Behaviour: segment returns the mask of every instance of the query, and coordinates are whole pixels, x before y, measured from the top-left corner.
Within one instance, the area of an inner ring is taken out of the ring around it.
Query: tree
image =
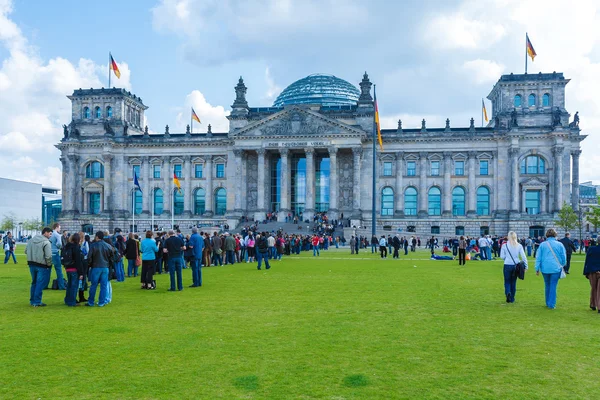
[[[31,219],[25,220],[23,224],[23,229],[29,231],[40,231],[42,230],[44,226],[42,221],[38,219],[33,218]]]
[[[558,212],[557,217],[556,225],[563,229],[567,232],[578,225],[578,216],[573,209],[572,206],[564,202],[562,207],[560,211]]]
[[[594,230],[596,231],[598,226],[600,226],[600,207],[595,206],[597,207],[591,207],[590,212],[589,210],[586,214],[586,220],[594,226]],[[600,202],[600,196],[599,198],[599,204]]]
[[[5,214],[0,225],[0,228],[5,231],[13,231],[16,225],[16,218],[15,214],[11,212],[12,213]]]

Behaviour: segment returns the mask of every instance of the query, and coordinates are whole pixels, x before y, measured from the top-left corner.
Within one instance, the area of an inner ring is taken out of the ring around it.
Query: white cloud
[[[174,133],[178,133],[185,132],[186,126],[191,123],[191,108],[193,107],[201,122],[200,126],[194,120],[194,132],[206,132],[210,123],[212,132],[217,133],[228,132],[229,126],[226,117],[231,113],[225,110],[223,106],[214,106],[210,104],[199,90],[194,90],[186,96],[183,106],[177,114],[175,130],[169,130]]]
[[[273,78],[270,73],[270,68],[266,66],[265,71],[265,79],[267,86],[266,96],[266,100],[270,101],[271,102],[280,94],[282,90],[281,87],[276,84]]]
[[[464,62],[462,68],[465,73],[467,78],[477,84],[491,83],[495,83],[504,71],[505,67],[502,65],[490,60],[477,59]]]
[[[452,14],[443,14],[433,17],[426,26],[424,36],[427,43],[435,47],[450,49],[476,49],[489,46],[501,39],[506,33],[504,27],[493,20],[473,17],[462,10]]]

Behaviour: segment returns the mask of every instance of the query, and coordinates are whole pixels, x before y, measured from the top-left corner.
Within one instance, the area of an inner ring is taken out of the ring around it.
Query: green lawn
[[[204,268],[204,288],[191,288],[191,271],[184,270],[184,292],[167,292],[168,276],[157,275],[157,291],[140,291],[137,278],[113,284],[113,303],[104,308],[67,308],[63,303],[64,291],[44,291],[45,308],[33,308],[28,305],[30,277],[22,255],[18,265],[0,265],[0,399],[216,399],[322,399],[473,399],[552,399],[599,398],[600,388],[598,379],[600,316],[589,310],[589,284],[581,274],[583,256],[575,256],[571,274],[559,284],[557,310],[544,308],[543,279],[534,275],[532,260],[525,281],[518,281],[516,304],[505,304],[501,262],[470,262],[463,268],[454,261],[429,261],[427,252],[409,253],[407,260],[381,260],[367,251],[352,257],[345,251],[329,250],[316,259],[307,253],[274,262],[271,271],[257,271],[254,264]]]

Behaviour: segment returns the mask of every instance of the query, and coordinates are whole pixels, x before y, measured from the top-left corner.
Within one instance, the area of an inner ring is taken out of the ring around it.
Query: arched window
[[[394,190],[390,187],[385,187],[382,189],[381,202],[381,216],[393,216],[394,212]]]
[[[441,193],[440,189],[436,187],[431,187],[428,193],[428,214],[434,216],[441,215]]]
[[[134,211],[136,215],[138,215],[142,213],[142,192],[138,189],[136,188],[134,192]]]
[[[477,215],[490,215],[490,192],[488,188],[484,186],[482,186],[477,189],[476,195],[477,197]]]
[[[184,210],[184,198],[183,191],[178,189],[174,189],[173,200],[173,207],[174,215],[182,215]]]
[[[205,191],[203,188],[199,188],[195,191],[194,200],[194,214],[199,215],[201,215],[205,213]]]
[[[153,202],[154,208],[154,215],[158,215],[162,214],[164,209],[163,204],[163,190],[158,188],[157,187],[154,191],[154,198]]]
[[[531,107],[535,106],[536,104],[536,98],[535,94],[530,94],[528,98],[528,106]]]
[[[216,190],[215,195],[215,214],[218,215],[224,215],[226,212],[226,191],[224,188],[220,188]]]
[[[413,187],[409,187],[405,190],[404,197],[404,206],[405,204],[404,213],[405,215],[412,216],[417,215],[418,191]]]
[[[460,216],[465,215],[465,192],[464,188],[460,187],[455,187],[452,192],[452,214],[455,216]]]
[[[549,107],[550,105],[550,95],[547,93],[543,95],[543,99],[542,104],[544,107]]]
[[[520,168],[520,173],[524,175],[531,174],[545,174],[545,161],[541,156],[531,155],[526,157],[521,161]]]
[[[101,108],[97,106],[95,109],[95,118],[98,119],[102,118],[102,115]]]
[[[521,107],[522,102],[522,98],[521,95],[516,94],[514,98],[514,107]]]
[[[86,166],[86,178],[97,179],[105,178],[104,177],[104,169],[103,164],[97,161],[93,161]]]
[[[91,117],[91,113],[89,107],[84,107],[83,112],[83,118],[86,119],[90,119]]]
[[[107,118],[112,118],[113,114],[111,105],[110,107],[109,105],[106,109],[106,114]]]

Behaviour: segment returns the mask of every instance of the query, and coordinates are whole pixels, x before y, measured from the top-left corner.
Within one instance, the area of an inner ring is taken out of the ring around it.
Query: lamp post
[[[578,215],[579,229],[579,252],[581,255],[582,241],[582,237],[583,223],[582,214],[581,199],[579,199]]]

